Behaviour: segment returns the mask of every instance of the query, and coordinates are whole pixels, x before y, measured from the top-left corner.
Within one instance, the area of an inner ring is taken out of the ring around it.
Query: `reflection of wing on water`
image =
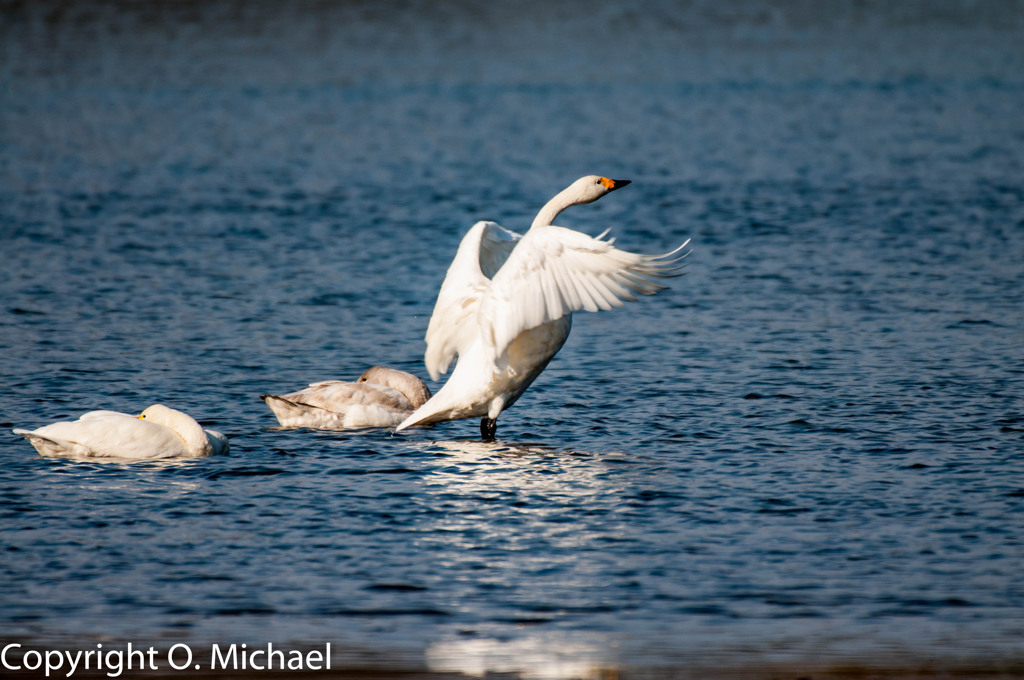
[[[520,444],[490,441],[466,441],[441,441],[425,442],[420,446],[424,451],[434,453],[447,453],[454,454],[467,461],[480,459],[492,456],[543,455],[557,453],[557,449],[545,444],[524,443]]]
[[[617,666],[612,642],[596,632],[549,632],[523,635],[519,621],[544,620],[561,616],[555,612],[595,608],[594,595],[608,586],[606,571],[590,567],[590,562],[604,560],[609,543],[632,530],[622,511],[623,478],[618,466],[633,454],[591,452],[551,447],[540,443],[515,444],[475,441],[440,441],[420,444],[429,472],[421,477],[424,501],[431,510],[417,528],[416,542],[429,548],[432,559],[460,581],[459,609],[466,620],[478,621],[475,635],[438,641],[425,652],[430,671],[482,676],[492,673],[534,679],[614,677]],[[617,616],[615,608],[600,616]]]
[[[420,540],[438,542],[437,559],[448,559],[453,564],[473,563],[487,554],[508,568],[507,573],[491,572],[489,578],[515,583],[526,572],[549,568],[551,573],[562,573],[577,586],[599,588],[600,583],[588,583],[589,576],[576,572],[577,552],[582,546],[598,550],[614,524],[566,522],[582,510],[614,518],[621,505],[621,487],[609,473],[609,465],[617,465],[627,454],[601,454],[554,448],[541,444],[514,444],[474,441],[439,441],[420,445],[423,452],[431,454],[430,473],[422,478],[430,506],[445,509],[431,516],[434,524],[420,535]],[[480,538],[491,536],[504,538],[494,543]],[[469,544],[481,550],[467,551]],[[529,544],[537,549],[523,550]]]
[[[595,498],[603,499],[608,492],[606,471],[609,463],[617,463],[634,456],[619,452],[600,453],[555,447],[541,443],[516,443],[463,440],[423,442],[417,447],[424,452],[449,459],[453,465],[434,470],[432,477],[436,480],[441,479],[449,490],[461,488],[466,491],[496,489],[507,491],[517,488],[522,494],[556,492],[559,498],[575,496],[582,502],[594,502]]]

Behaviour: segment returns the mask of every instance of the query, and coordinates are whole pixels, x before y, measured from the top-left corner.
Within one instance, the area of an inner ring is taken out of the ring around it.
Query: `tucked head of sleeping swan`
[[[374,366],[364,372],[356,382],[361,383],[367,383],[389,387],[403,394],[415,409],[427,401],[431,396],[431,392],[421,379],[407,372],[380,366]]]
[[[155,404],[145,409],[138,418],[169,429],[174,432],[184,441],[186,449],[194,456],[203,456],[225,452],[228,448],[227,440],[223,435],[217,432],[205,430],[193,418],[182,412],[160,404]]]

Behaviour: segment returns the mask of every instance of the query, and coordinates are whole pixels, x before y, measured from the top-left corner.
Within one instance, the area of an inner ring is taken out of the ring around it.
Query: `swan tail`
[[[439,411],[433,403],[433,398],[414,411],[399,424],[396,428],[396,432],[401,431],[407,428],[429,424],[444,419],[444,418],[433,419],[438,415]]]
[[[494,400],[493,396],[481,391],[477,384],[479,373],[466,366],[474,366],[471,362],[464,365],[458,363],[451,377],[435,395],[405,418],[396,428],[396,432],[410,427],[430,425],[436,423],[471,418],[482,417],[488,414],[488,406]]]
[[[42,456],[52,456],[70,457],[79,456],[89,456],[93,453],[89,448],[81,444],[49,437],[34,432],[21,429],[14,429],[13,433],[24,436]]]
[[[464,396],[460,391],[458,381],[453,382],[455,375],[453,374],[452,378],[429,400],[410,414],[397,426],[396,432],[411,427],[428,425],[440,422],[477,416],[476,412],[466,408]]]
[[[290,400],[280,396],[267,394],[265,395],[260,395],[260,399],[270,408],[282,426],[287,427],[296,419],[301,417],[311,408],[315,408],[304,404]]]
[[[298,403],[277,395],[264,394],[259,397],[262,400],[273,410],[275,406],[282,407],[301,407],[302,405]]]

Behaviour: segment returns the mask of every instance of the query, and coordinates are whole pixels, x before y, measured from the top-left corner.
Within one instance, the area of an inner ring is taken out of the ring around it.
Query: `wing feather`
[[[452,360],[477,337],[477,315],[480,301],[496,272],[500,270],[521,237],[493,222],[482,221],[475,224],[463,238],[441,286],[425,337],[427,345],[425,363],[428,371],[435,380],[448,369]]]
[[[619,278],[611,274],[602,274],[601,279],[602,283],[608,287],[620,301],[636,301],[636,299],[629,290],[620,283]]]
[[[615,248],[605,234],[595,238],[576,231],[554,226],[532,227],[522,238],[475,302],[478,309],[475,321],[494,359],[498,363],[508,346],[520,333],[579,310],[609,310],[635,300],[634,294],[650,295],[666,287],[653,279],[679,275],[684,254],[679,255],[686,243],[669,253],[655,256],[633,253]]]
[[[566,303],[571,307],[575,309],[581,309],[583,305],[583,299],[571,277],[566,270],[564,263],[558,262],[552,269],[552,273],[555,279],[556,284],[566,297]]]

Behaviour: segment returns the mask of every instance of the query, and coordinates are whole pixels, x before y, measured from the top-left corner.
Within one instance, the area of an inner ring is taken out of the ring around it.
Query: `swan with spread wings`
[[[445,373],[457,355],[457,364],[447,383],[430,399],[401,422],[396,430],[450,420],[480,417],[482,438],[493,439],[498,415],[513,404],[533,382],[568,339],[572,312],[608,310],[635,299],[633,293],[652,294],[666,287],[655,279],[679,275],[684,244],[665,255],[651,256],[620,250],[603,234],[595,238],[571,229],[552,225],[553,220],[568,207],[592,202],[630,182],[593,175],[580,178],[543,206],[527,232],[523,236],[488,221],[477,222],[464,237],[443,281],[426,334],[425,364],[433,380]]]

